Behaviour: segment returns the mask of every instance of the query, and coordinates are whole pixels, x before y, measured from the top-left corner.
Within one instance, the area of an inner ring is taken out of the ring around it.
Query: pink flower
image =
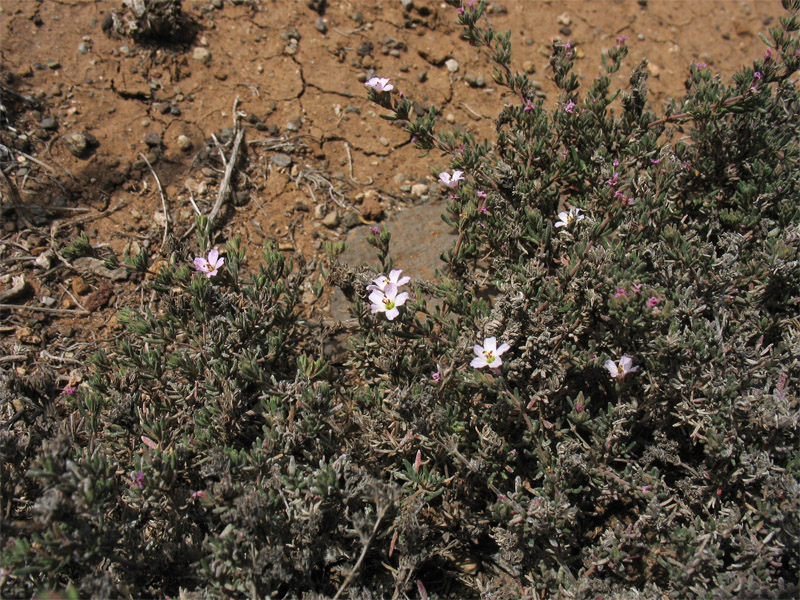
[[[619,298],[623,296],[627,295],[627,291],[624,288],[620,287],[616,287],[616,290],[614,296],[615,298]]]
[[[477,197],[484,199],[488,198],[487,197],[487,193],[484,191],[477,191],[476,193]]]
[[[431,377],[434,382],[439,383],[441,380],[441,372],[439,371],[434,372]]]
[[[483,346],[479,345],[474,345],[474,352],[477,356],[471,361],[470,365],[475,368],[482,368],[489,365],[491,369],[499,368],[502,364],[501,355],[511,348],[505,342],[498,348],[496,344],[496,337],[489,337],[484,340]]]
[[[621,379],[625,377],[627,373],[638,371],[638,366],[632,366],[633,363],[631,358],[627,356],[622,356],[618,363],[611,360],[607,360],[604,365],[605,367],[613,378]]]
[[[73,395],[77,390],[77,388],[73,386],[67,386],[63,389],[62,393],[66,395]]]
[[[372,234],[377,235],[380,233],[380,229],[379,226],[376,225],[371,228],[371,230]]]
[[[194,260],[194,266],[197,271],[204,273],[207,278],[210,278],[217,274],[220,267],[224,264],[225,260],[224,258],[219,256],[219,252],[215,249],[211,249],[207,258],[197,257]]]
[[[761,80],[763,77],[762,73],[755,71],[753,77],[757,80]]]
[[[454,170],[452,176],[446,172],[441,172],[439,176],[439,181],[447,187],[452,188],[457,187],[460,181],[464,179],[463,175],[463,171],[458,170]]]
[[[765,52],[764,56],[764,60],[767,61],[771,60],[772,56],[772,52],[771,49],[768,48]]]
[[[388,283],[383,290],[379,289],[374,289],[368,298],[372,304],[371,309],[372,314],[379,312],[384,312],[388,320],[393,320],[399,315],[399,311],[398,307],[403,305],[407,300],[409,296],[407,292],[398,293],[396,284]]]
[[[373,284],[367,286],[367,291],[383,291],[388,285],[392,284],[398,287],[404,285],[410,281],[410,277],[406,276],[404,277],[400,277],[402,270],[398,269],[390,271],[389,277],[382,274],[373,280]]]
[[[391,91],[395,87],[389,83],[390,79],[386,78],[373,77],[366,82],[365,83],[366,86],[372,88],[375,92],[379,93]]]
[[[488,210],[486,206],[484,205],[483,205],[479,208],[479,212],[482,214],[487,214]]]
[[[637,284],[639,283],[635,284],[632,287],[633,292],[637,294],[640,293],[642,286],[642,284]]]
[[[133,484],[141,489],[144,487],[145,477],[143,471],[140,470],[134,480]]]
[[[526,99],[523,109],[526,112],[532,111],[534,109],[534,105],[530,99]]]
[[[628,39],[626,35],[621,35],[616,38],[617,45],[621,45]]]
[[[576,104],[571,100],[568,101],[568,102],[564,104],[564,111],[569,114],[573,114],[575,111]]]
[[[647,300],[646,304],[649,308],[653,308],[659,304],[660,303],[660,299],[656,296],[652,296]]]

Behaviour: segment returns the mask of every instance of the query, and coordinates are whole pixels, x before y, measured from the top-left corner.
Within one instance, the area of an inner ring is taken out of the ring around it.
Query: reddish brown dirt
[[[95,245],[109,245],[117,252],[146,247],[153,262],[165,258],[161,194],[141,154],[147,155],[164,189],[170,231],[191,245],[194,207],[208,214],[215,200],[224,174],[212,133],[229,156],[232,148],[224,129],[233,126],[235,98],[246,137],[234,184],[235,197],[227,199],[218,221],[217,244],[239,233],[251,257],[266,239],[275,239],[283,250],[313,258],[325,240],[339,240],[359,218],[346,216],[357,209],[371,218],[377,208],[388,214],[417,203],[407,186],[448,166],[448,157],[432,153],[424,158],[409,145],[405,132],[379,117],[382,111],[369,102],[362,82],[369,71],[391,79],[397,88],[424,106],[436,105],[452,125],[490,136],[499,106],[514,99],[491,82],[492,68],[486,54],[459,41],[455,9],[431,0],[414,0],[414,8],[406,11],[399,0],[331,1],[321,17],[302,0],[185,0],[183,9],[196,35],[170,45],[142,44],[105,34],[100,25],[109,12],[120,8],[122,1],[4,0],[0,3],[0,77],[4,88],[36,101],[36,106],[17,97],[6,100],[6,122],[0,121],[1,142],[11,150],[0,158],[7,182],[0,178],[2,225],[0,244],[0,293],[12,286],[12,276],[24,274],[30,286],[28,293],[8,302],[30,307],[41,306],[43,296],[54,300],[49,307],[69,311],[92,308],[89,315],[0,308],[0,370],[29,368],[49,356],[65,384],[76,357],[119,334],[114,313],[123,305],[146,303],[150,298],[137,281],[117,281],[71,268],[54,255],[84,231]],[[617,36],[626,35],[632,52],[616,83],[623,85],[631,67],[649,58],[652,96],[657,104],[681,95],[690,62],[704,62],[727,78],[739,67],[762,55],[766,47],[757,35],[778,24],[780,1],[564,1],[504,0],[490,10],[488,18],[497,30],[511,29],[515,68],[529,70],[553,104],[556,99],[549,77],[548,58],[553,39],[570,40],[577,49],[577,70],[585,83],[601,73],[600,52],[613,45]],[[88,155],[78,158],[63,143],[72,132],[90,133],[98,142]],[[276,151],[290,155],[294,164],[285,168],[272,162]],[[328,212],[336,210],[341,224],[330,228],[321,222]],[[485,77],[485,88],[469,87],[464,77]],[[42,119],[55,117],[58,130],[42,131]],[[194,58],[197,48],[211,53],[207,65]],[[163,141],[155,149],[146,143],[148,133]],[[459,68],[453,74],[442,62],[455,58]],[[189,150],[177,147],[181,134],[192,142]],[[366,191],[372,206],[358,204]]]

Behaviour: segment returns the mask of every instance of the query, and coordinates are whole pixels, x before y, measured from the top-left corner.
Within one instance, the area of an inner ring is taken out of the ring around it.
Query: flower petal
[[[208,258],[208,262],[211,264],[215,264],[219,256],[219,252],[214,248],[213,248],[209,251]]]
[[[510,349],[510,345],[504,342],[501,346],[496,349],[495,354],[496,355],[498,356],[504,353],[508,350]]]
[[[615,378],[620,375],[617,365],[613,360],[609,359],[604,364],[605,368],[609,371],[610,375]]]
[[[495,352],[497,348],[496,343],[496,338],[494,337],[485,338],[483,347],[485,351],[490,352]]]
[[[473,368],[480,368],[484,367],[488,364],[483,356],[480,356],[473,358],[470,364]]]
[[[396,306],[401,306],[408,300],[409,296],[408,292],[403,292],[399,294],[394,298],[394,302]]]

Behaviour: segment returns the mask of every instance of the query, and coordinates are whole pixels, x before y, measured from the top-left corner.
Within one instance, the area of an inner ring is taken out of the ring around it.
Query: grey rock
[[[159,147],[162,143],[162,139],[155,131],[151,131],[146,134],[145,139],[145,143],[151,148],[155,147]]]
[[[122,266],[112,270],[107,268],[102,260],[91,257],[82,257],[73,260],[72,265],[83,275],[91,274],[114,280],[123,280],[128,278],[128,270]]]
[[[282,168],[287,168],[291,166],[293,161],[292,157],[286,154],[282,153],[275,153],[271,158],[271,162],[275,165]]]
[[[324,34],[327,33],[328,28],[326,23],[322,16],[318,16],[315,23],[315,27],[319,32]]]
[[[352,212],[347,212],[342,221],[345,228],[350,229],[360,225],[361,221],[356,213]]]
[[[444,62],[446,67],[450,73],[456,73],[459,69],[459,64],[457,60],[453,58],[449,58]]]
[[[55,117],[49,116],[51,117],[47,117],[43,118],[38,126],[45,130],[53,131],[58,129],[58,123]]]

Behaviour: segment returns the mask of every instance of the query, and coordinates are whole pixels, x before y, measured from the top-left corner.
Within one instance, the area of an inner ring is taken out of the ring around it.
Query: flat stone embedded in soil
[[[383,225],[391,233],[390,254],[394,262],[394,268],[403,270],[403,274],[412,277],[412,281],[435,281],[435,270],[445,270],[446,264],[440,259],[440,255],[451,247],[457,237],[451,228],[440,219],[445,207],[444,202],[430,202],[409,209],[395,215],[385,221]],[[367,264],[377,271],[380,267],[376,249],[365,241],[371,233],[371,226],[360,226],[350,230],[346,239],[346,251],[338,258],[342,263],[355,268]],[[331,317],[340,322],[349,318],[348,309],[348,302],[340,290],[335,289],[331,299],[330,312]]]
[[[291,166],[293,161],[292,157],[284,153],[277,153],[272,156],[271,161],[275,165],[282,168],[287,168]]]

